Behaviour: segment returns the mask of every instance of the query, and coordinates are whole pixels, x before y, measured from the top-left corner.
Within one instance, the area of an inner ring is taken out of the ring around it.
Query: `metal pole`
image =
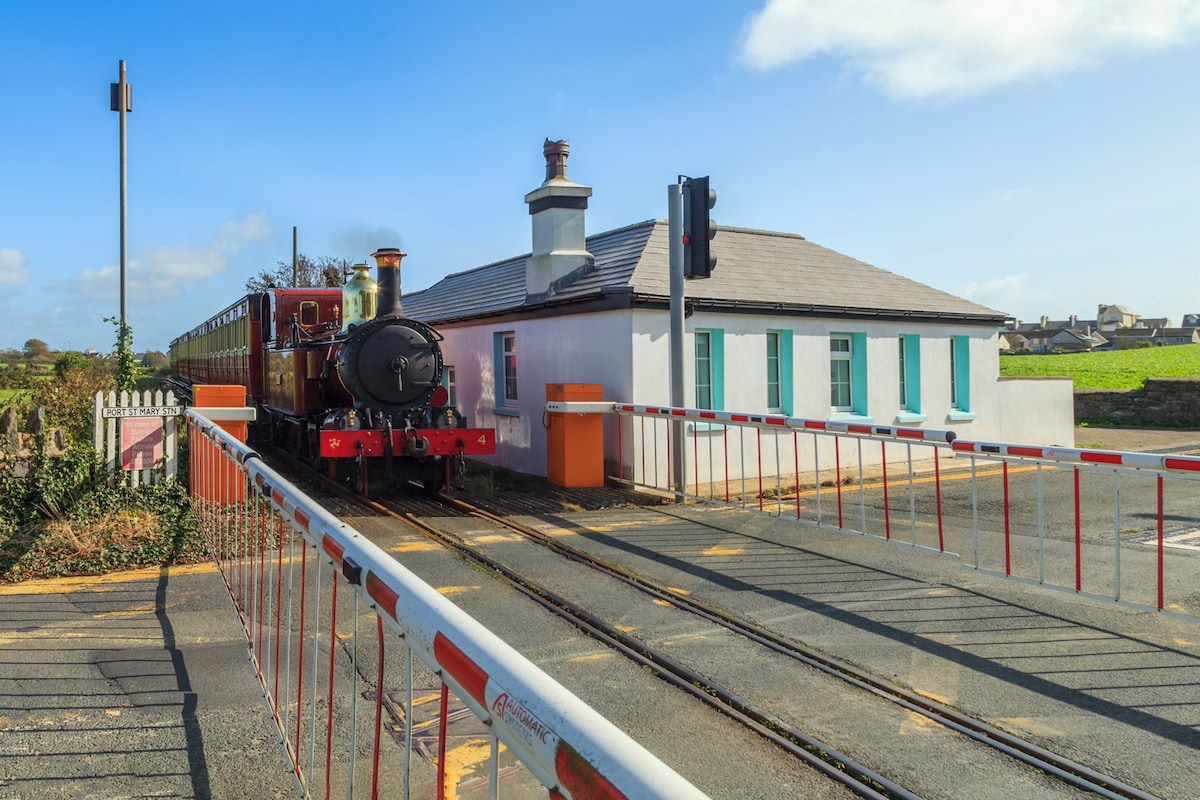
[[[293,242],[292,265],[293,272],[292,281],[292,287],[299,287],[298,266],[298,231],[297,226],[293,226]]]
[[[684,264],[682,243],[683,227],[683,198],[681,181],[668,186],[669,258],[670,276],[670,329],[669,333],[671,378],[670,401],[673,407],[679,408],[684,406]],[[685,489],[685,476],[683,424],[682,420],[671,420],[672,430],[672,463],[674,471],[676,501],[682,502]]]
[[[118,347],[119,353],[123,354],[128,349],[127,322],[127,160],[126,137],[126,113],[131,110],[131,87],[126,81],[126,61],[119,60],[119,82],[111,86],[110,99],[110,108],[119,113],[119,155],[120,189],[120,324]]]

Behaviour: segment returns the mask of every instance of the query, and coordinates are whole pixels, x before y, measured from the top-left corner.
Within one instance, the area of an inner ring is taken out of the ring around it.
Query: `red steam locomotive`
[[[355,264],[353,277],[341,289],[275,288],[245,296],[212,318],[170,342],[171,371],[182,384],[245,385],[249,401],[260,410],[254,433],[268,432],[272,439],[365,495],[372,484],[418,481],[429,489],[448,484],[461,470],[463,456],[495,453],[495,430],[469,427],[442,384],[444,366],[438,331],[416,320],[404,317],[400,297],[400,263],[405,254],[392,247],[372,253],[378,264],[379,284],[370,279],[368,264]]]

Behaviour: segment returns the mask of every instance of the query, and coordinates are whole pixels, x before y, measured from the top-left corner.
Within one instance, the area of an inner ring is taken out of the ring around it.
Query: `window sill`
[[[520,417],[519,409],[506,407],[497,407],[492,410],[495,416]]]
[[[952,410],[947,414],[947,421],[953,422],[958,421],[971,421],[977,419],[977,414],[968,411]]]
[[[896,416],[895,421],[896,424],[909,424],[922,423],[927,420],[927,416],[923,414],[904,411],[900,411]]]
[[[845,422],[851,422],[867,424],[874,424],[874,418],[866,415],[862,415],[852,412],[839,412],[835,411],[830,413],[828,418],[830,421]]]

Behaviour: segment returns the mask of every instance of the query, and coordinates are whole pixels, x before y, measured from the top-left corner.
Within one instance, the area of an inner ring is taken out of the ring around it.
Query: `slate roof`
[[[692,306],[790,311],[820,315],[911,316],[994,323],[1003,321],[1005,314],[819,246],[798,235],[720,226],[711,246],[719,264],[710,279],[687,282],[686,295]],[[580,302],[605,296],[626,295],[630,302],[666,302],[669,297],[668,226],[665,221],[650,220],[586,238],[587,249],[595,258],[595,268],[545,297],[526,302],[524,264],[527,254],[448,276],[428,289],[403,296],[405,314],[432,323],[529,309],[548,303]]]

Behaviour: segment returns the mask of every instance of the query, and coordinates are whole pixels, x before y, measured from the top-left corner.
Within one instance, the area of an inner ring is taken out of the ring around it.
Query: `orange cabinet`
[[[604,465],[604,415],[600,413],[549,413],[547,437],[547,479],[550,484],[571,488],[600,487],[605,486]],[[599,384],[569,383],[546,384],[546,400],[562,402],[598,402],[603,400],[603,386]]]

